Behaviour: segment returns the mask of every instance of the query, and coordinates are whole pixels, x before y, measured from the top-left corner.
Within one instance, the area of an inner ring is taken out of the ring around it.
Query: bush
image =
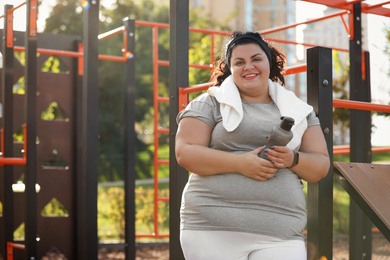
[[[124,199],[124,189],[121,187],[111,187],[106,190],[99,186],[98,195],[98,230],[99,240],[124,240],[125,224]],[[154,231],[154,189],[140,186],[135,189],[136,215],[136,234],[152,234]],[[167,202],[158,202],[158,216],[157,223],[161,234],[163,232],[167,233],[169,229],[169,208]],[[159,197],[168,197],[169,193],[169,188],[159,190]]]

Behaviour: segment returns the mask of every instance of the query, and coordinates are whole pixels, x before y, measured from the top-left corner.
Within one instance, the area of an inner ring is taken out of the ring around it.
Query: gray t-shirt
[[[272,179],[263,182],[254,180],[237,173],[203,176],[192,173],[182,195],[181,216],[181,229],[194,230],[217,230],[246,232],[276,237],[283,239],[303,239],[303,233],[306,223],[306,203],[303,191],[303,184],[298,176],[288,169],[280,169]],[[210,144],[210,148],[237,153],[245,153],[266,144],[266,137],[270,136],[271,130],[273,126],[280,123],[280,113],[275,103],[265,104],[250,104],[243,102],[244,117],[239,126],[233,132],[227,132],[223,126],[218,101],[214,98],[205,93],[191,102],[186,109],[178,114],[177,122],[186,117],[194,117],[204,122],[213,128]],[[307,116],[308,126],[319,125],[319,120],[313,112]]]

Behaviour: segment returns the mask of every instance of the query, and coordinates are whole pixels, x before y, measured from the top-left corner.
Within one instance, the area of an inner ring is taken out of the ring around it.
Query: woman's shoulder
[[[216,98],[210,95],[206,92],[201,94],[200,95],[193,99],[190,103],[193,103],[198,102],[207,104],[211,106],[215,106],[220,104],[219,103],[216,99]]]

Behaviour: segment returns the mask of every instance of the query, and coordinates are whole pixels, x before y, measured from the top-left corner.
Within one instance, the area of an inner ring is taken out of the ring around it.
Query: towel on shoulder
[[[279,109],[281,116],[285,116],[292,117],[295,121],[295,123],[291,130],[293,131],[294,137],[287,146],[291,149],[295,149],[300,145],[303,133],[304,133],[307,127],[307,122],[306,117],[313,111],[313,107],[308,104],[297,97],[293,92],[286,89],[278,83],[274,82],[269,79],[269,95]],[[235,84],[231,75],[225,79],[221,86],[213,86],[208,89],[208,94],[215,97],[220,104],[220,110],[222,118],[222,122],[225,129],[229,132],[234,131],[242,121],[243,115],[243,110],[242,103],[238,88]]]

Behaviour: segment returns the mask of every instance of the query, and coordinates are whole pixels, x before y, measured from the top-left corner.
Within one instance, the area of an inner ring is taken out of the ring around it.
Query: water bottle
[[[291,129],[295,122],[293,118],[289,117],[281,117],[281,121],[280,125],[275,125],[272,129],[270,137],[265,149],[264,148],[258,156],[264,159],[268,159],[265,155],[265,150],[268,149],[273,146],[286,146],[290,141],[293,137],[293,133],[292,133]]]

